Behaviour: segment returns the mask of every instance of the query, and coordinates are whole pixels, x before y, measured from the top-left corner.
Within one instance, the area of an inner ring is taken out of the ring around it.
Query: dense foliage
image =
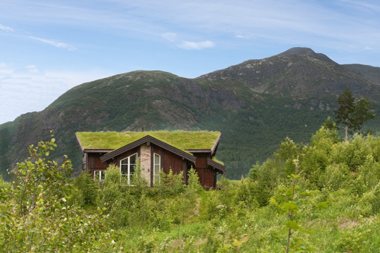
[[[195,172],[191,170],[188,187],[182,184],[182,175],[161,174],[159,186],[151,188],[146,186],[146,181],[136,173],[131,186],[126,185],[117,168],[109,167],[104,182],[93,181],[86,173],[74,179],[68,177],[72,168],[68,159],[59,164],[49,159],[55,145],[54,140],[39,143],[37,147],[31,147],[31,156],[24,162],[18,164],[14,171],[18,180],[12,184],[0,180],[0,243],[2,252],[241,252],[284,252],[289,244],[289,252],[376,252],[380,247],[380,164],[380,137],[355,135],[349,142],[342,142],[336,131],[322,127],[312,137],[309,145],[299,144],[286,137],[274,155],[261,164],[254,164],[248,177],[236,182],[223,178],[219,181],[217,190],[205,191],[200,186]]]
[[[100,211],[88,213],[71,202],[76,202],[75,198],[77,189],[73,188],[72,180],[70,176],[72,171],[71,160],[66,160],[60,165],[49,159],[50,152],[54,150],[56,145],[54,138],[47,142],[39,142],[35,148],[32,144],[29,149],[30,155],[24,162],[18,164],[14,170],[17,180],[11,187],[8,183],[0,181],[0,252],[68,252],[99,251],[105,244],[109,244],[112,235],[104,229],[105,218]]]

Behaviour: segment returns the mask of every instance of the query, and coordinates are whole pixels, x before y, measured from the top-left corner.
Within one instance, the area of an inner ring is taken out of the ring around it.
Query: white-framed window
[[[123,176],[127,178],[128,185],[130,185],[130,183],[132,176],[135,172],[135,171],[137,164],[137,153],[134,154],[120,161],[120,172],[121,176]]]
[[[105,171],[103,170],[94,170],[94,180],[96,180],[103,181],[105,178]]]
[[[154,160],[153,165],[154,167],[153,172],[154,178],[154,182],[158,183],[160,182],[160,178],[161,162],[161,156],[158,154],[154,153]]]

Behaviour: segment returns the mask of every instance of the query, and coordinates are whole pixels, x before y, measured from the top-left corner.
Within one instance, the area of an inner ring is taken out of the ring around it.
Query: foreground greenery
[[[133,187],[125,186],[117,168],[109,168],[104,182],[93,182],[86,174],[73,179],[68,176],[71,169],[70,161],[65,161],[60,165],[47,159],[54,146],[54,141],[40,143],[38,147],[31,149],[31,159],[18,165],[15,171],[19,180],[12,185],[0,181],[0,219],[0,245],[3,252],[87,252],[285,252],[289,240],[290,252],[377,252],[380,247],[380,153],[380,137],[355,135],[349,142],[342,142],[334,130],[322,128],[312,136],[309,146],[298,144],[288,138],[283,141],[274,155],[261,164],[254,165],[247,178],[234,181],[223,178],[219,181],[217,190],[205,191],[199,185],[194,170],[189,174],[189,186],[182,186],[182,177],[171,174],[161,176],[160,186],[152,188],[146,187],[146,183],[139,175],[134,178]]]

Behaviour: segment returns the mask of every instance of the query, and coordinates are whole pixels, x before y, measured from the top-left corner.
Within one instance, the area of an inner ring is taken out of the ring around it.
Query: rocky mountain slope
[[[248,171],[256,161],[262,161],[276,149],[281,140],[288,136],[297,141],[306,141],[319,127],[328,115],[333,116],[332,109],[336,108],[336,98],[348,85],[356,98],[367,97],[376,104],[380,99],[379,69],[362,65],[339,65],[323,54],[319,54],[307,48],[293,48],[281,54],[259,60],[251,60],[192,79],[187,79],[169,73],[158,71],[136,71],[118,75],[82,84],[73,88],[65,93],[43,111],[25,114],[19,117],[15,121],[0,125],[0,170],[4,176],[9,178],[5,171],[26,156],[28,145],[50,137],[49,131],[53,129],[59,146],[56,153],[57,158],[66,153],[72,160],[78,174],[79,172],[81,152],[74,136],[75,131],[107,131],[175,129],[194,130],[217,130],[222,132],[221,144],[218,151],[218,158],[224,161],[227,167],[227,175],[231,178],[239,178]],[[376,120],[371,125],[377,127]]]

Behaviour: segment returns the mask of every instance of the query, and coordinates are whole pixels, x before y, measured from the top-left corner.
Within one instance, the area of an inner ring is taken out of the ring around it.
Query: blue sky
[[[296,46],[308,47],[319,53],[324,53],[339,64],[356,63],[380,67],[380,2],[376,0],[247,0],[110,0],[1,0],[0,9],[0,124],[14,119],[21,114],[33,111],[41,111],[67,90],[82,83],[113,75],[136,70],[161,70],[185,77],[192,78],[251,59],[260,59],[274,55]]]

